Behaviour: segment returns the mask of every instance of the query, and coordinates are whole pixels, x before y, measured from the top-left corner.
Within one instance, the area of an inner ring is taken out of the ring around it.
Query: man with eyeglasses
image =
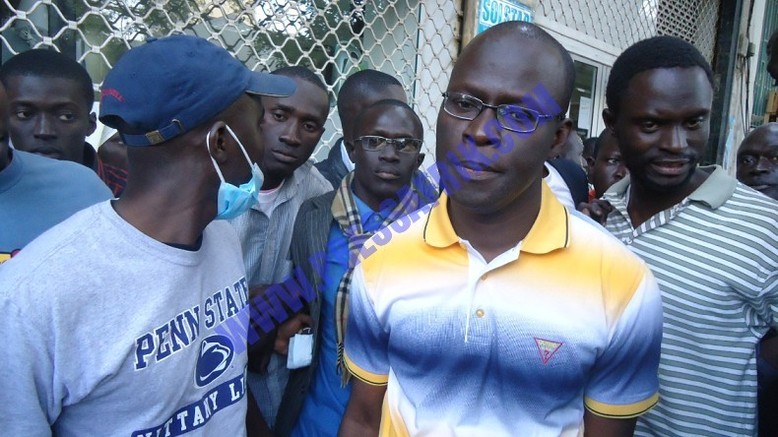
[[[338,187],[347,173],[354,170],[354,164],[349,157],[345,143],[354,137],[355,125],[356,121],[366,108],[381,100],[388,99],[394,99],[407,103],[406,91],[398,79],[384,72],[372,69],[364,69],[350,75],[343,83],[337,96],[337,108],[343,132],[343,137],[339,138],[332,146],[326,159],[314,164],[320,172],[334,187]],[[422,171],[418,170],[414,173],[413,179],[416,187],[425,196],[438,196],[437,187],[430,182]],[[422,160],[424,156],[423,151],[420,155]]]
[[[544,166],[543,179],[560,202],[571,210],[575,210],[577,205],[588,200],[588,185],[585,173],[581,165],[569,159],[556,156],[569,140],[561,145],[550,150]],[[532,109],[518,106],[513,107],[491,108],[498,110],[497,121],[508,129],[517,132],[525,132],[534,130],[537,122],[547,119],[563,120],[565,125],[572,126],[571,120],[564,117],[564,112],[552,99],[540,98],[539,100],[550,105],[546,110],[557,114],[552,116],[543,115]],[[467,120],[474,118],[486,107],[490,107],[473,96],[457,93],[444,93],[444,110],[453,116]],[[515,111],[511,113],[504,112],[511,109]],[[542,96],[543,90],[538,90]]]
[[[306,322],[312,330],[314,342],[312,361],[310,365],[291,372],[274,430],[278,436],[336,436],[350,393],[349,373],[343,367],[340,353],[348,310],[347,299],[352,273],[363,243],[382,227],[434,200],[414,185],[411,178],[419,165],[423,131],[420,119],[406,103],[396,100],[382,100],[373,104],[360,114],[354,125],[353,140],[346,140],[346,150],[355,167],[333,191],[303,203],[296,220],[291,249],[293,263],[305,273],[307,283],[312,283],[318,298],[310,303]],[[293,319],[278,329],[277,352],[287,354],[288,339],[299,326]],[[315,258],[323,261],[317,265]]]
[[[365,256],[354,271],[343,359],[352,375],[352,393],[341,427],[341,436],[402,435],[579,436],[585,431],[594,436],[631,436],[636,417],[653,406],[658,396],[657,369],[661,336],[661,305],[655,280],[643,262],[594,224],[562,206],[543,181],[543,164],[551,148],[564,142],[571,128],[561,118],[573,90],[574,70],[572,58],[557,41],[540,28],[528,23],[511,22],[495,26],[476,37],[463,51],[454,68],[437,125],[437,163],[445,192],[435,204],[409,216],[405,226],[382,231],[363,245]]]

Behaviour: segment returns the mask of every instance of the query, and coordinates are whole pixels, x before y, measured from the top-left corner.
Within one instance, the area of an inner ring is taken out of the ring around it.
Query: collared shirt
[[[332,190],[330,183],[307,161],[288,178],[278,190],[275,208],[269,218],[256,204],[246,213],[230,221],[240,238],[249,286],[264,285],[280,283],[291,273],[290,245],[296,216],[300,207],[304,201]],[[275,354],[270,359],[266,374],[248,373],[247,382],[268,425],[273,427],[288,377],[286,366],[286,357]]]
[[[457,236],[447,212],[448,197],[443,195],[438,203],[391,225],[391,234],[381,230],[363,247],[364,259],[355,271],[345,343],[346,364],[355,376],[372,385],[387,385],[380,435],[580,435],[584,408],[606,417],[631,417],[640,414],[657,402],[657,370],[661,337],[661,305],[656,284],[646,265],[616,240],[562,206],[544,182],[539,216],[523,241],[490,262]]]
[[[563,205],[572,210],[576,210],[576,206],[569,188],[559,172],[551,165],[546,161],[544,165],[548,172],[548,175],[544,179],[556,197]]]
[[[681,202],[655,215],[637,227],[632,225],[627,208],[630,178],[626,178],[612,186],[603,197],[615,208],[607,220],[606,228],[649,264],[659,283],[664,307],[664,334],[660,367],[660,402],[654,409],[639,420],[636,435],[698,436],[703,435],[756,435],[756,411],[757,391],[755,346],[770,326],[778,326],[778,203],[738,182],[717,165],[698,170],[711,173],[705,182]]]
[[[309,161],[294,171],[278,190],[275,209],[270,217],[263,213],[260,206],[256,204],[246,213],[230,221],[238,233],[244,253],[244,261],[250,286],[281,283],[291,271],[291,264],[289,250],[295,217],[301,204],[306,200],[332,190],[331,186]]]
[[[355,169],[355,164],[351,160],[346,149],[345,143],[341,138],[340,143],[340,148],[341,158],[346,169],[350,172]]]
[[[335,321],[335,305],[337,289],[343,276],[347,271],[349,256],[348,241],[337,222],[333,220],[330,229],[325,262],[320,325],[321,329],[321,336],[319,360],[315,375],[292,436],[318,436],[327,435],[336,436],[351,392],[350,381],[346,387],[341,387],[341,377],[337,369],[337,341]],[[364,232],[375,232],[390,214],[391,209],[375,212],[354,194],[355,201]]]

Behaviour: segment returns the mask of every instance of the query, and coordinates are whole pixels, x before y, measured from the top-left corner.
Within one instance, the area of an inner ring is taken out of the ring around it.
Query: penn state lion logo
[[[234,350],[232,342],[228,337],[221,335],[213,335],[206,338],[202,341],[197,363],[195,370],[195,382],[198,387],[203,387],[211,383],[227,370],[234,356]]]

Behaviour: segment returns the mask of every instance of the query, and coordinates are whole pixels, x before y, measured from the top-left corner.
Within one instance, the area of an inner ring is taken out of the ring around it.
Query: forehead
[[[761,153],[778,151],[778,124],[774,126],[759,128],[747,136],[745,140],[742,143],[738,153],[760,152]]]
[[[363,98],[361,100],[366,107],[371,105],[381,100],[389,99],[398,100],[407,103],[407,97],[404,89],[400,85],[391,84],[393,85],[388,85],[378,88],[366,89],[363,94]]]
[[[289,96],[281,98],[265,97],[263,101],[267,102],[266,109],[270,109],[277,104],[294,109],[298,111],[307,113],[325,118],[329,111],[329,100],[326,92],[309,81],[296,77],[291,77],[297,87],[295,93]]]
[[[75,80],[55,77],[31,76],[20,76],[12,76],[7,79],[7,91],[9,100],[13,103],[20,102],[24,102],[37,105],[51,105],[72,104],[87,110],[92,109],[87,107],[81,86]]]
[[[527,37],[503,37],[501,38],[489,38],[478,42],[476,46],[470,47],[457,62],[454,67],[448,87],[449,91],[467,92],[489,103],[495,104],[512,102],[516,103],[537,104],[542,107],[547,107],[550,102],[538,101],[544,99],[537,92],[539,88],[557,101],[553,102],[558,105],[567,83],[565,76],[565,63],[559,51],[548,42]]]
[[[417,124],[413,113],[407,108],[390,105],[382,105],[376,107],[370,108],[361,119],[361,123],[356,129],[358,135],[364,135],[377,134],[420,138],[422,135],[421,127]]]
[[[598,152],[598,156],[611,156],[616,153],[620,153],[617,140],[611,133],[607,133],[601,141],[600,148]]]
[[[712,103],[713,94],[712,87],[703,69],[698,67],[661,68],[644,71],[631,78],[623,95],[620,111],[643,112],[674,114],[684,115],[685,112],[694,111],[710,111]]]

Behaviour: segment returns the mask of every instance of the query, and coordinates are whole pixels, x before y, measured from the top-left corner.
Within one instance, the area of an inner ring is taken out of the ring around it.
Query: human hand
[[[303,313],[299,313],[294,316],[279,326],[275,340],[274,347],[274,351],[279,354],[287,355],[288,353],[289,342],[292,336],[293,336],[304,327],[310,327],[313,323],[313,319],[308,315]]]
[[[585,202],[579,203],[577,209],[581,212],[604,226],[608,216],[613,209],[613,207],[607,200],[595,199],[587,203]]]

